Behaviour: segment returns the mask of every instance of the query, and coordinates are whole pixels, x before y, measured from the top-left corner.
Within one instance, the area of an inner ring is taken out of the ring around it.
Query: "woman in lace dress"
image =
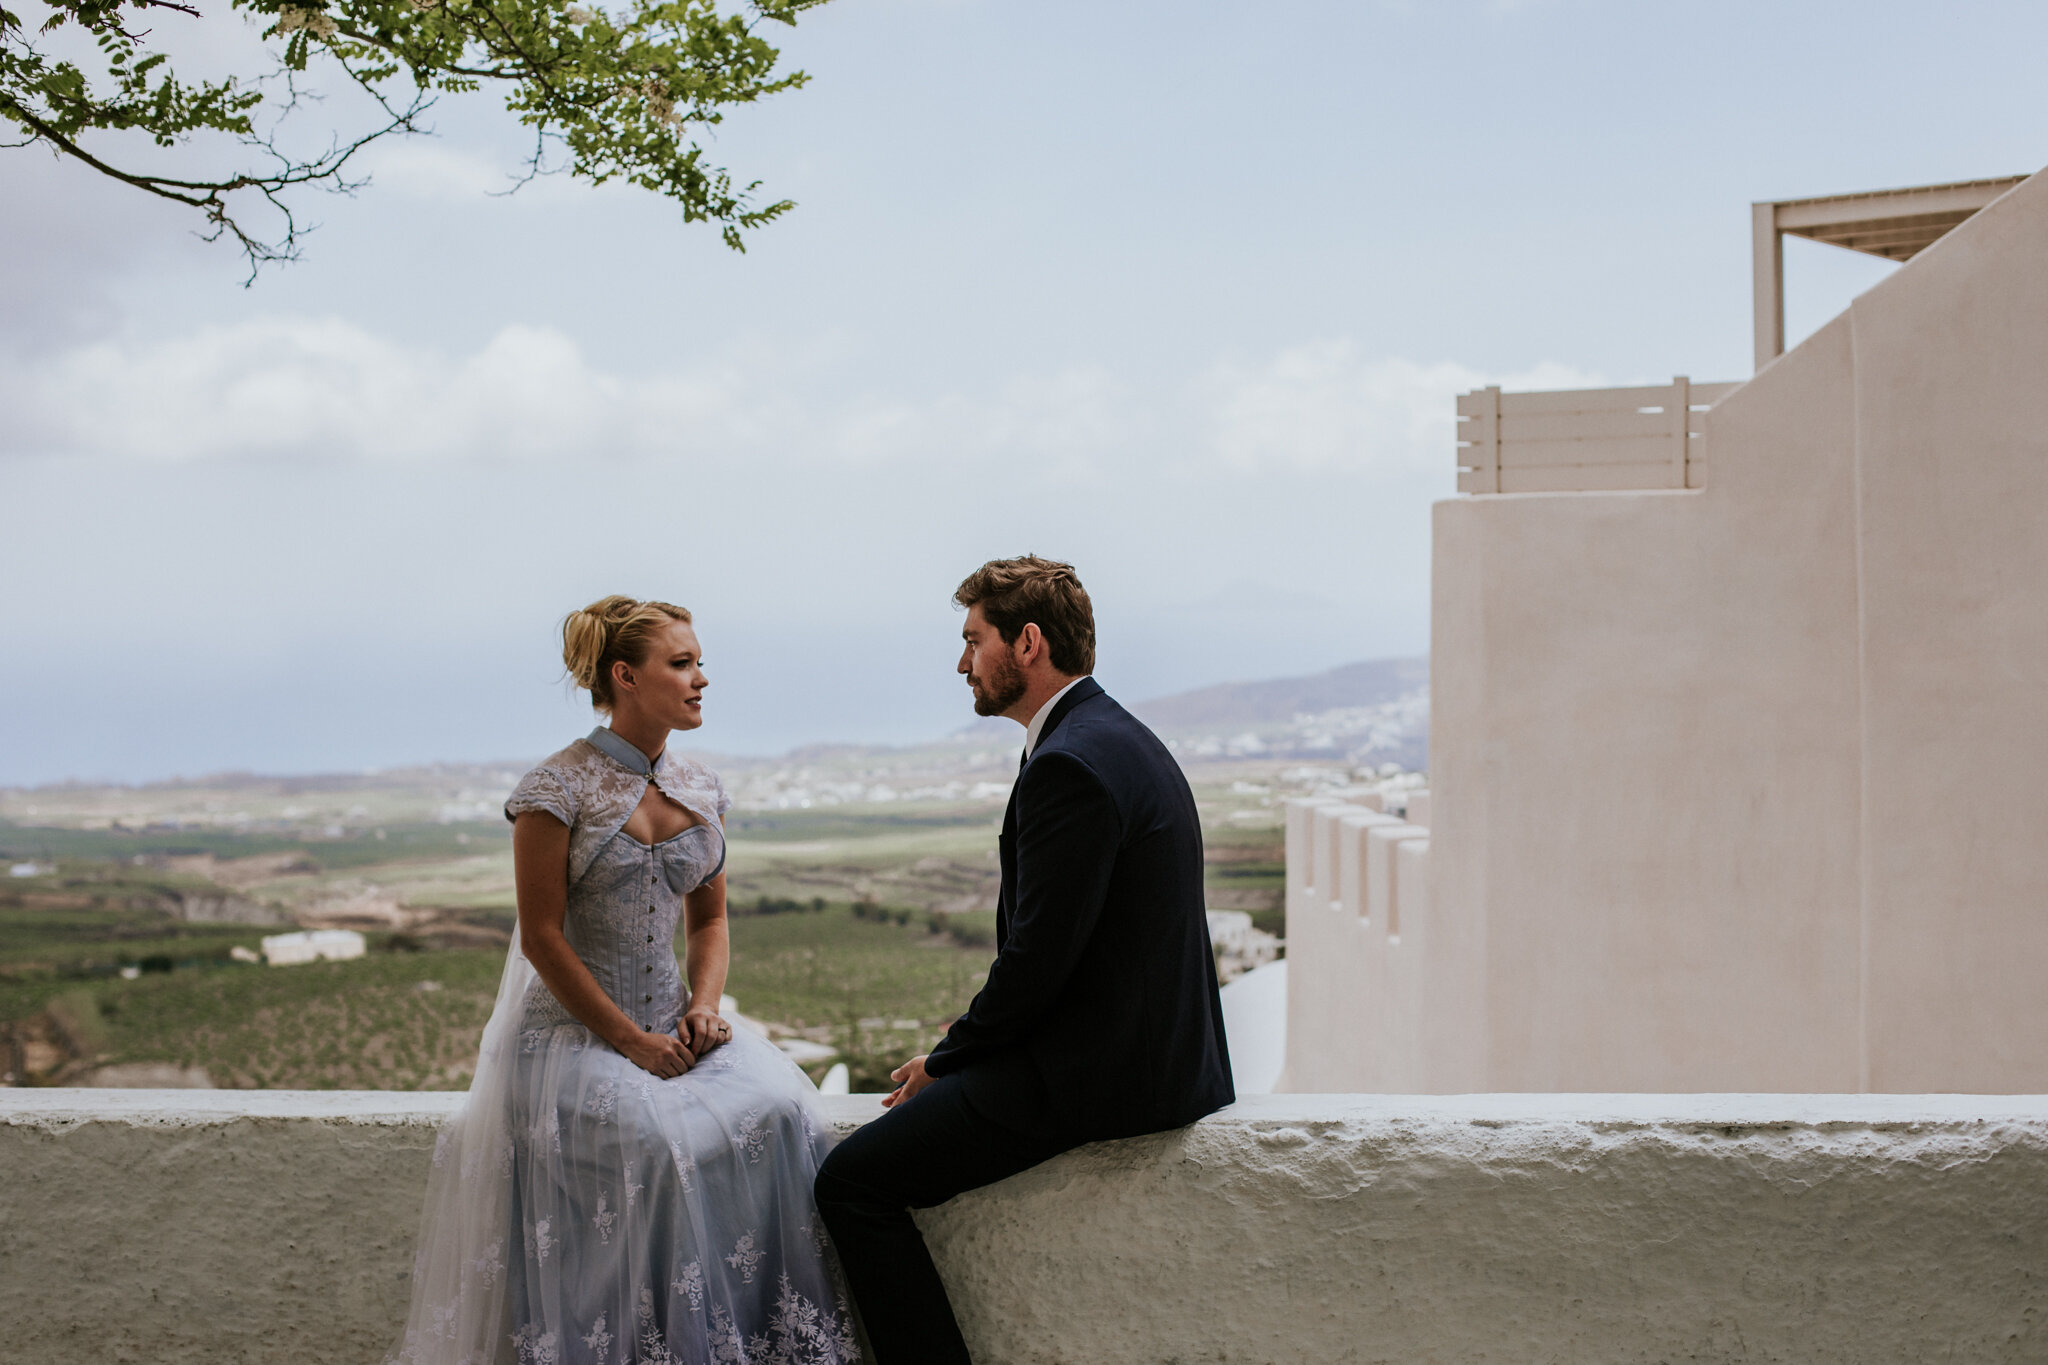
[[[699,726],[705,678],[688,611],[666,604],[612,596],[570,616],[564,626],[565,664],[611,722],[544,761],[519,782],[505,807],[513,832],[519,922],[469,1098],[437,1145],[406,1336],[394,1358],[403,1365],[828,1365],[858,1359],[851,1321],[810,1188],[828,1144],[805,1075],[765,1038],[733,1029],[717,1012],[728,964],[722,816],[730,803],[714,771],[666,751],[670,732]],[[673,942],[679,918],[685,930],[688,981],[678,969]]]

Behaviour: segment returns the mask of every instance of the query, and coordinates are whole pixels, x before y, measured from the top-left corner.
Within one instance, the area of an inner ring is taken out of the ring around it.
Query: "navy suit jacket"
[[[970,1102],[997,1123],[1080,1142],[1164,1130],[1192,1122],[1234,1100],[1218,986],[1206,921],[1201,830],[1195,802],[1178,763],[1157,738],[1089,678],[1076,683],[1055,706],[1014,786],[1003,822],[997,956],[982,990],[926,1060],[929,1075],[959,1074]]]

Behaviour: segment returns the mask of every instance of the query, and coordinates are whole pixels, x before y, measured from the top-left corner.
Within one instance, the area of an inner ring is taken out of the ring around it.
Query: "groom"
[[[830,1154],[816,1179],[817,1202],[838,1250],[880,1365],[964,1365],[970,1359],[938,1274],[909,1212],[1010,1176],[1082,1143],[1180,1127],[1234,1100],[1205,911],[1201,830],[1193,797],[1176,761],[1153,734],[1091,679],[1095,638],[1090,600],[1070,565],[1030,556],[989,562],[962,582],[953,600],[967,610],[959,669],[973,690],[977,714],[1005,716],[1025,726],[1023,762],[1002,823],[996,957],[980,993],[935,1049],[897,1069],[884,1116],[857,1131]]]

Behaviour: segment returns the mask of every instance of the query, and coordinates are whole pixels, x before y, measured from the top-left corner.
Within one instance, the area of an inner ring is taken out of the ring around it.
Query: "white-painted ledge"
[[[1949,1128],[1986,1123],[2048,1126],[2048,1095],[1880,1094],[1487,1094],[1463,1095],[1376,1095],[1286,1094],[1249,1096],[1197,1125],[1195,1129],[1345,1124],[1516,1126],[1571,1125],[1719,1130],[1725,1128]],[[385,1126],[436,1126],[460,1104],[462,1094],[447,1092],[31,1088],[0,1088],[0,1125],[61,1129],[92,1122],[154,1127],[205,1126],[238,1119],[293,1119]],[[819,1096],[815,1101],[835,1127],[845,1132],[882,1114],[881,1095]]]
[[[1288,1095],[1252,1098],[1184,1131],[1086,1148],[921,1216],[981,1365],[1040,1362],[1729,1361],[2048,1360],[2048,1097],[1925,1095]],[[401,1320],[432,1130],[459,1097],[394,1093],[0,1090],[0,1315],[8,1358],[314,1363],[380,1361]],[[879,1113],[877,1096],[822,1101],[842,1131]]]

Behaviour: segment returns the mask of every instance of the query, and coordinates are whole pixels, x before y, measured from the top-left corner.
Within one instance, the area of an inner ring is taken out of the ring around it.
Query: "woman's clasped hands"
[[[618,1050],[637,1066],[665,1080],[683,1075],[712,1050],[731,1039],[731,1025],[709,1007],[693,1008],[684,1013],[674,1034],[646,1032],[630,1035],[618,1045]]]

